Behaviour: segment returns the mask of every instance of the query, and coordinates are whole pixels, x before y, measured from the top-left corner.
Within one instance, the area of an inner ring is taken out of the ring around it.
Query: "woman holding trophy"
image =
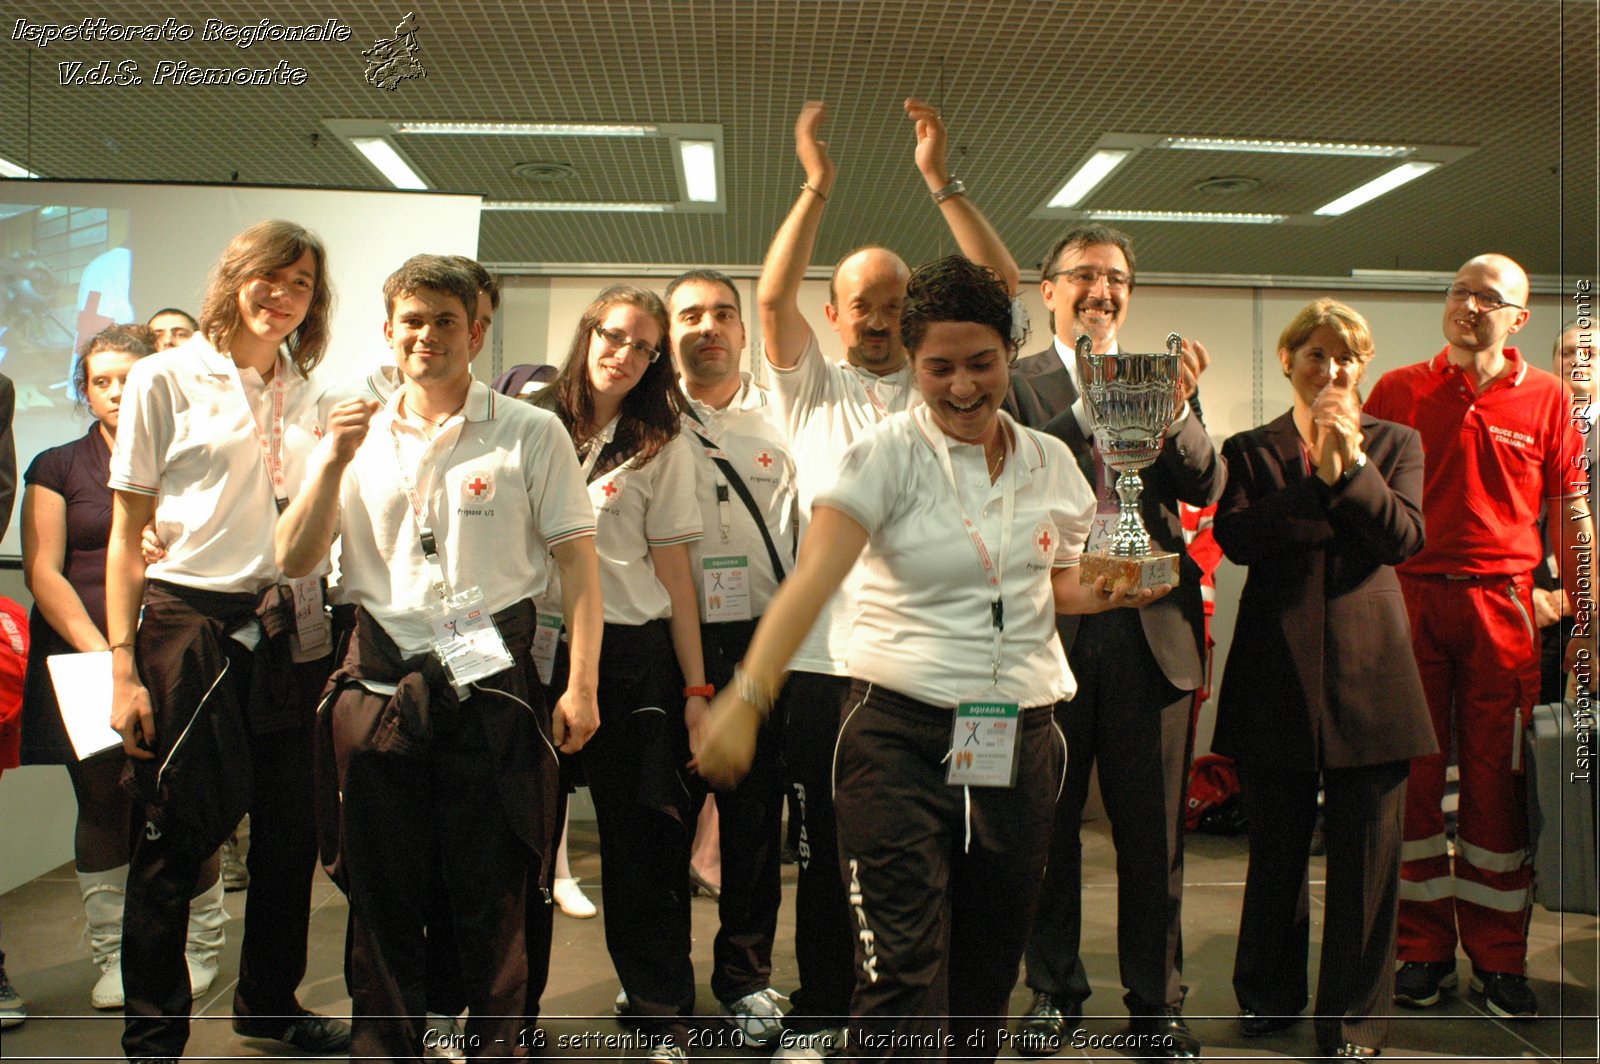
[[[1001,410],[1017,345],[1007,290],[994,272],[953,255],[914,271],[901,312],[902,334],[924,404],[877,425],[846,452],[834,487],[819,494],[795,570],[775,596],[729,689],[718,695],[695,766],[713,785],[727,786],[748,768],[760,719],[769,710],[800,638],[860,557],[861,609],[849,662],[853,685],[835,752],[834,773],[841,856],[859,934],[851,1052],[858,1059],[905,1053],[993,1057],[1033,911],[1064,761],[1064,745],[1052,725],[1052,706],[1074,693],[1074,682],[1053,630],[1056,611],[1089,612],[1152,601],[1161,592],[1082,584],[1077,565],[1095,501],[1063,442],[1019,425]]]
[[[1362,414],[1357,386],[1374,349],[1368,324],[1352,307],[1324,298],[1302,309],[1280,336],[1278,356],[1293,389],[1293,408],[1276,420],[1226,441],[1228,480],[1214,523],[1215,537],[1230,559],[1249,568],[1220,697],[1213,749],[1238,761],[1249,828],[1250,856],[1233,980],[1245,1036],[1263,1036],[1293,1025],[1307,1000],[1308,865],[1319,788],[1324,791],[1327,856],[1326,917],[1316,1004],[1316,1035],[1324,1056],[1377,1056],[1385,1036],[1395,960],[1402,813],[1409,758],[1436,750],[1409,636],[1405,605],[1393,567],[1422,547],[1423,451],[1416,431]]]

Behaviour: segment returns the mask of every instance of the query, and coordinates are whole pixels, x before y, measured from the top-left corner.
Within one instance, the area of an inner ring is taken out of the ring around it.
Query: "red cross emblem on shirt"
[[[488,486],[488,485],[481,475],[477,475],[466,485],[467,489],[476,497],[481,497]]]
[[[1048,556],[1051,552],[1053,544],[1053,540],[1049,530],[1047,529],[1040,529],[1036,542],[1041,554]]]
[[[615,496],[618,490],[616,483],[607,481],[602,487],[603,493],[609,498]]]
[[[755,461],[765,469],[769,469],[773,462],[773,459],[769,451],[764,450],[756,452]]]

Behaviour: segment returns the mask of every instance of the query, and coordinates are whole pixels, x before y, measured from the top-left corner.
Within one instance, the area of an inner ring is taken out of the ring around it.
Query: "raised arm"
[[[338,526],[340,486],[344,471],[365,438],[370,418],[379,405],[371,400],[351,399],[340,403],[329,412],[329,441],[313,458],[311,471],[303,488],[280,516],[275,531],[275,553],[278,566],[288,577],[309,575],[328,555]]]
[[[1005,283],[1009,295],[1015,298],[1020,284],[1020,269],[998,234],[967,193],[948,194],[938,206],[961,252],[970,260],[993,269]],[[915,98],[908,98],[904,105],[907,116],[915,125],[916,137],[915,160],[931,194],[936,196],[950,185],[952,178],[947,159],[947,135],[942,116],[928,104]]]
[[[806,101],[795,124],[796,153],[806,178],[793,207],[776,233],[766,255],[755,292],[767,359],[780,370],[794,367],[805,349],[810,329],[799,307],[799,290],[814,251],[823,212],[835,180],[835,167],[819,134],[826,115],[822,101]]]

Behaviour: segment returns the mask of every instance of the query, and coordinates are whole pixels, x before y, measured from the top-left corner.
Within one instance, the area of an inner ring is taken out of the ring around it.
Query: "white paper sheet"
[[[110,725],[112,698],[112,652],[99,652],[49,655],[47,663],[67,732],[79,760],[123,743],[122,738]]]

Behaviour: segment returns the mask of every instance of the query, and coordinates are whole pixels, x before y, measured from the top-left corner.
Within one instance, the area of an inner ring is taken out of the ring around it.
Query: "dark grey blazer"
[[[1200,417],[1192,412],[1177,435],[1168,438],[1156,462],[1143,471],[1142,517],[1155,545],[1180,555],[1180,585],[1168,596],[1138,611],[1148,644],[1169,683],[1180,690],[1191,691],[1204,685],[1204,618],[1199,569],[1185,550],[1178,501],[1201,507],[1215,503],[1223,492],[1226,471]],[[1043,430],[1067,442],[1091,487],[1096,482],[1092,444],[1079,427],[1070,407],[1078,395],[1053,345],[1044,351],[1018,359],[1012,368],[1012,381],[1005,405],[1023,424]],[[1070,653],[1080,624],[1078,616],[1058,616],[1058,627],[1064,648]]]
[[[1361,424],[1368,464],[1344,485],[1330,488],[1308,471],[1292,413],[1228,439],[1223,450],[1230,476],[1212,529],[1228,558],[1249,568],[1219,696],[1218,717],[1212,749],[1266,770],[1306,771],[1364,766],[1434,753],[1437,747],[1412,649],[1406,608],[1394,566],[1419,551],[1424,541],[1422,506],[1424,459],[1420,438],[1414,429],[1363,415]]]

